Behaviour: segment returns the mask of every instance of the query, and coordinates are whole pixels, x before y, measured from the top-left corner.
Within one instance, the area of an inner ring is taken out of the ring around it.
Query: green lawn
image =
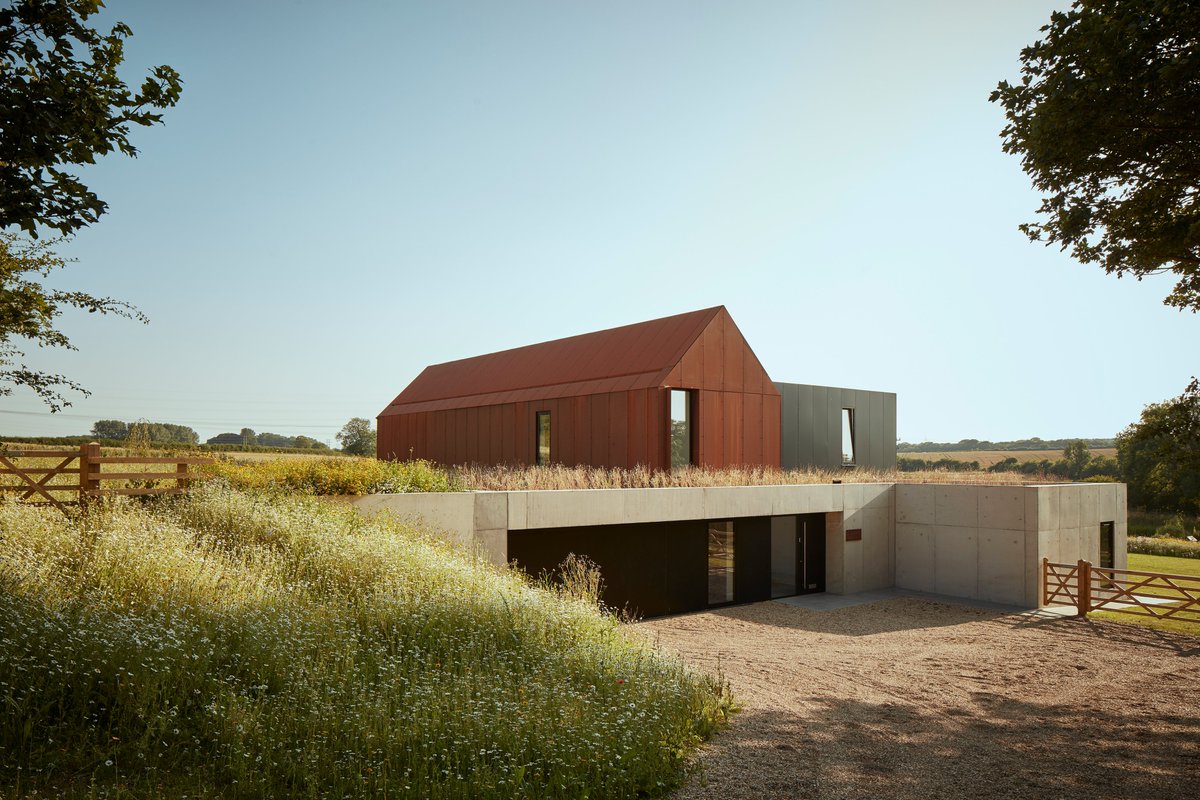
[[[1181,558],[1130,553],[1128,557],[1128,569],[1139,571],[1153,572],[1200,577],[1200,559]],[[1089,616],[1093,618],[1138,625],[1155,629],[1195,635],[1200,635],[1200,622],[1196,622],[1170,619],[1159,619],[1116,612],[1092,612]],[[1154,589],[1155,594],[1183,594],[1167,589]]]

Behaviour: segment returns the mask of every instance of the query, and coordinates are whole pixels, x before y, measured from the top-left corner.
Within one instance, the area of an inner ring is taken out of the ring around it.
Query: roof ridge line
[[[705,310],[713,312],[701,326],[695,336],[687,342],[680,352],[676,354],[672,363],[666,368],[658,373],[655,380],[660,385],[679,364],[687,353],[703,335],[715,317],[723,310],[727,312],[724,305],[719,305]]]

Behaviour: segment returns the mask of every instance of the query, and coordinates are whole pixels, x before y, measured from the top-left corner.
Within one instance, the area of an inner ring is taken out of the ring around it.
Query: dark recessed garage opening
[[[639,617],[651,617],[824,590],[824,514],[760,517],[726,520],[702,520],[511,531],[508,535],[508,558],[534,577],[554,576],[568,555],[585,556],[599,567],[603,584],[602,600],[611,607],[623,609]]]

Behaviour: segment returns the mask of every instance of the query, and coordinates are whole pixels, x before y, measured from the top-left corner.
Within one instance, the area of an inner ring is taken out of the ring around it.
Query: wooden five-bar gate
[[[170,494],[183,491],[196,476],[188,470],[189,465],[212,463],[212,459],[199,457],[103,456],[99,444],[89,443],[74,449],[34,449],[28,450],[0,449],[0,476],[6,479],[0,485],[0,492],[19,494],[22,501],[51,505],[62,509],[69,503],[82,503],[105,496]],[[58,461],[54,466],[21,466],[21,462],[28,459]],[[157,471],[129,471],[132,465],[150,465]],[[110,482],[123,482],[121,486],[103,485]],[[163,480],[173,483],[167,486],[157,486]],[[66,476],[67,480],[54,480],[59,476]],[[115,465],[107,470],[104,465]]]
[[[1081,617],[1091,611],[1102,610],[1133,615],[1200,623],[1200,577],[1098,567],[1085,560],[1080,560],[1074,565],[1053,563],[1043,558],[1042,605],[1073,605]]]

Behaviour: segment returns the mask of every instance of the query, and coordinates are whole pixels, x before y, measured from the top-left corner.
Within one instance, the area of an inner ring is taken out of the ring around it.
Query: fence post
[[[1078,586],[1077,597],[1077,616],[1085,617],[1090,609],[1091,605],[1091,566],[1090,562],[1080,559],[1077,565]]]
[[[1049,574],[1049,559],[1043,556],[1039,578],[1039,590],[1040,606],[1045,606],[1049,604],[1049,588],[1048,584]]]
[[[187,463],[182,462],[176,464],[176,472],[177,476],[176,483],[176,489],[180,490],[184,490],[188,488],[188,467]]]
[[[100,445],[96,442],[80,445],[80,503],[82,507],[90,500],[95,498],[100,486],[99,474],[101,465],[97,460],[100,456]]]

